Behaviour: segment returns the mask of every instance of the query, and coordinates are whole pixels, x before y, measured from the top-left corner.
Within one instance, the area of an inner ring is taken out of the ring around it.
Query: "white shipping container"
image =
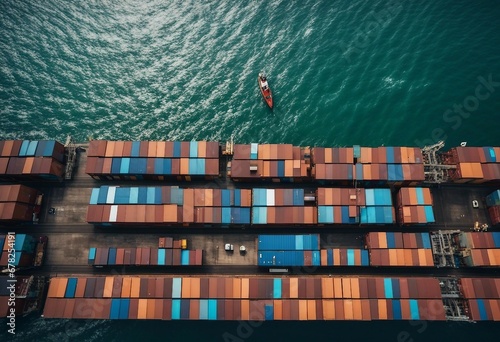
[[[111,208],[110,213],[109,222],[115,222],[117,221],[117,217],[118,205],[112,205]]]
[[[106,202],[108,204],[113,204],[115,199],[116,187],[117,186],[110,186],[108,190]]]
[[[269,206],[275,206],[275,190],[273,189],[267,189],[266,194],[266,205]]]

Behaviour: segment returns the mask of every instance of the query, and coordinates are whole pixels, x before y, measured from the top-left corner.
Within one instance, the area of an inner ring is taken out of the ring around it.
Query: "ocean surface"
[[[449,148],[467,140],[469,145],[500,145],[500,2],[496,0],[400,0],[204,1],[123,1],[1,0],[0,5],[0,139],[56,139],[64,142],[68,134],[81,143],[89,139],[140,140],[226,140],[233,136],[236,142],[291,143],[304,146],[394,145],[421,146],[443,140]],[[151,322],[51,321],[33,316],[18,320],[17,341],[117,341],[142,339],[182,341],[207,340],[222,341],[335,339],[339,340],[430,341],[453,335],[458,339],[489,337],[500,332],[498,324],[428,323],[425,328],[410,322],[311,322],[305,323],[267,322],[245,333],[238,322]],[[271,112],[260,97],[256,77],[260,70],[266,71],[275,97],[275,108]],[[0,340],[10,340],[2,325],[0,329]]]

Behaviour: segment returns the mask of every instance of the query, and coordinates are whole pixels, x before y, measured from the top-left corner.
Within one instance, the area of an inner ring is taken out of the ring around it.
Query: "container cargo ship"
[[[35,224],[38,232],[52,241],[45,251],[45,264],[35,269],[18,268],[19,276],[52,276],[43,313],[46,318],[239,320],[257,315],[259,320],[499,320],[500,283],[496,276],[500,260],[500,237],[496,231],[499,221],[500,147],[457,147],[442,153],[443,143],[421,149],[412,147],[302,147],[289,144],[240,144],[199,141],[91,141],[86,144],[73,144],[69,138],[65,145],[52,141],[0,141],[0,179],[9,190],[0,194],[1,233],[15,232],[21,236]],[[26,252],[15,261],[32,265],[35,252]],[[6,309],[7,297],[0,294],[0,316]],[[184,248],[180,241],[187,241],[190,249]]]

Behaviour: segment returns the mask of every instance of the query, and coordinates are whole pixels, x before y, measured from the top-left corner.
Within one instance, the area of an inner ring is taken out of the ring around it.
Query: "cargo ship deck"
[[[173,226],[169,227],[102,227],[89,224],[85,221],[88,202],[92,189],[103,185],[124,186],[145,186],[174,185],[183,187],[242,188],[258,187],[259,183],[232,182],[223,171],[227,160],[221,157],[221,178],[209,181],[174,182],[164,181],[96,181],[85,173],[87,158],[86,151],[78,151],[72,180],[59,183],[39,184],[23,183],[27,185],[35,185],[45,194],[39,224],[15,227],[15,232],[49,236],[49,242],[44,266],[35,272],[42,275],[81,274],[107,274],[111,269],[96,269],[87,265],[88,247],[156,247],[160,236],[170,236],[177,238],[188,238],[191,249],[204,249],[203,267],[190,267],[186,269],[174,268],[167,272],[223,274],[237,274],[268,273],[267,269],[261,269],[256,266],[257,254],[256,238],[261,233],[291,234],[320,233],[322,248],[342,247],[347,248],[363,248],[365,233],[381,230],[381,226],[367,225],[309,226],[288,228],[284,227],[242,227],[218,228]],[[484,200],[485,196],[492,191],[491,187],[460,185],[442,185],[431,189],[434,200],[435,223],[431,224],[402,227],[397,225],[383,225],[383,231],[421,232],[454,229],[452,230],[471,231],[476,222],[484,223],[488,221]],[[313,273],[322,274],[336,273],[357,274],[393,274],[410,275],[415,273],[433,275],[485,274],[490,274],[497,271],[480,269],[461,269],[445,270],[428,269],[382,268],[375,269],[368,267],[329,267],[316,269]],[[120,274],[160,273],[165,271],[164,267],[154,267],[144,268],[126,267],[119,270]],[[274,188],[295,188],[314,189],[318,185],[313,183],[273,183]],[[230,252],[223,250],[226,243],[246,247],[246,253],[242,254],[237,250]],[[473,208],[472,203],[473,199],[479,201],[479,208]],[[56,209],[54,214],[49,213],[50,208]],[[84,149],[88,145],[78,145]]]
[[[65,282],[71,277],[73,286],[81,279],[98,279],[104,287],[103,278],[110,279],[139,275],[142,283],[154,278],[162,282],[176,276],[182,279],[190,279],[227,282],[229,278],[245,280],[256,278],[255,281],[275,281],[296,277],[301,281],[325,282],[325,276],[337,282],[342,277],[380,277],[438,278],[441,283],[444,279],[467,278],[496,278],[500,276],[499,267],[469,267],[379,266],[355,266],[335,265],[279,267],[280,275],[270,273],[272,267],[259,266],[258,235],[263,234],[318,234],[322,249],[367,249],[366,235],[371,232],[397,232],[416,233],[441,231],[472,232],[475,225],[490,223],[486,203],[486,196],[497,188],[486,185],[462,184],[443,184],[430,186],[433,202],[434,222],[420,225],[372,224],[258,225],[252,224],[231,225],[224,227],[219,224],[191,224],[150,225],[146,223],[122,225],[95,225],[87,223],[87,210],[93,189],[108,185],[129,187],[154,186],[177,186],[181,188],[240,189],[270,188],[277,189],[304,189],[304,194],[316,194],[317,188],[329,186],[306,180],[298,183],[232,181],[227,172],[229,157],[221,153],[219,161],[219,176],[209,180],[178,181],[174,180],[96,180],[87,174],[87,144],[79,144],[73,162],[70,166],[71,176],[60,182],[19,182],[24,185],[34,187],[43,193],[43,200],[37,224],[0,225],[0,233],[11,232],[49,237],[43,267],[19,269],[15,274],[49,277]],[[137,265],[106,265],[90,266],[89,261],[89,248],[158,248],[159,239],[167,236],[177,240],[184,239],[188,240],[188,250],[203,250],[202,265],[179,266]],[[50,317],[83,318],[59,313],[55,314],[49,309]],[[58,306],[54,291],[49,297],[51,309]],[[456,297],[457,285],[450,285],[452,300]],[[234,245],[234,251],[225,251],[226,244]],[[462,320],[469,319],[459,312],[457,317]],[[120,300],[113,299],[113,304],[108,305],[120,305]],[[90,295],[89,303],[100,295]],[[159,301],[170,301],[169,297],[160,297]],[[228,302],[227,294],[218,297]],[[391,298],[377,293],[376,298]],[[239,246],[245,246],[245,251],[240,253]],[[395,186],[388,184],[390,188],[394,194]],[[259,294],[255,298],[269,298]],[[449,297],[442,297],[445,304]],[[67,302],[74,306],[74,299]],[[356,187],[355,183],[345,186]],[[108,312],[103,318],[111,317]],[[477,308],[474,317],[478,317]]]

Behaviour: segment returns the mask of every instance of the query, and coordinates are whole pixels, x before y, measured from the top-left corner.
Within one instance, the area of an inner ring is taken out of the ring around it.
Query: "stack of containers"
[[[433,210],[431,193],[429,188],[424,188],[418,187],[416,188],[401,188],[398,193],[397,200],[397,204],[398,220],[401,225],[414,224],[422,224],[433,223],[435,222]]]
[[[354,189],[340,188],[317,188],[318,223],[323,224],[350,224],[359,223],[360,219],[360,207],[366,206],[365,193],[365,189],[358,188]]]
[[[500,223],[500,190],[497,190],[492,193],[486,197],[486,203],[492,224],[496,225]]]
[[[22,185],[0,185],[0,221],[33,221],[33,215],[37,210],[35,209],[37,198],[40,193],[38,190]]]
[[[2,241],[3,250],[0,257],[0,266],[7,267],[8,265],[18,267],[28,267],[33,265],[34,255],[35,250],[36,246],[36,241],[34,237],[30,235],[22,234],[12,234],[16,239],[9,239],[9,236],[3,235],[0,236],[0,241]],[[15,249],[14,258],[14,262],[9,262],[9,250]]]
[[[391,193],[389,189],[365,189],[365,195],[366,207],[360,207],[360,222],[363,224],[393,224],[395,220],[394,206],[393,208]]]
[[[476,321],[487,320],[500,321],[500,278],[463,278],[460,280],[463,295],[466,299],[469,307],[470,318]]]
[[[455,147],[443,155],[444,162],[451,165],[456,165],[456,170],[450,170],[450,178],[457,183],[487,183],[498,184],[500,181],[500,147]]]
[[[290,144],[253,144],[235,144],[233,158],[231,162],[231,168],[230,175],[232,179],[236,181],[249,180],[271,180],[275,182],[296,182],[309,179],[310,162],[309,158],[310,152],[309,148],[305,147],[297,147]]]
[[[356,180],[369,184],[376,183],[390,183],[396,185],[401,185],[405,184],[412,185],[416,184],[425,180],[422,151],[418,148],[412,147],[379,147],[375,148],[367,147],[354,146],[355,170]]]
[[[463,261],[468,266],[500,266],[500,232],[460,232],[459,239],[460,247],[465,250]]]
[[[174,186],[152,187],[126,187],[102,186],[101,188],[93,188],[86,218],[89,223],[109,225],[114,224],[129,224],[146,223],[150,225],[157,225],[181,223],[186,225],[193,224],[250,224],[251,190],[247,189],[184,189]]]
[[[336,182],[351,181],[355,179],[354,168],[354,160],[353,149],[352,147],[344,148],[335,148],[315,147],[311,149],[311,160],[314,166],[312,174],[314,179],[320,181],[334,181]]]
[[[381,147],[373,148],[356,145],[351,148],[312,148],[312,161],[314,165],[314,170],[313,175],[316,180],[352,183],[352,180],[357,180],[359,184],[374,185],[381,185],[389,183],[396,185],[413,185],[425,180],[422,151],[418,148],[408,147]]]
[[[258,235],[258,266],[320,266],[320,241],[319,234],[313,234],[309,235]]]
[[[369,232],[366,237],[366,245],[370,252],[370,262],[372,266],[434,266],[431,241],[428,233],[409,233],[387,232]]]
[[[0,142],[0,179],[7,180],[37,180],[58,181],[62,180],[64,169],[63,165],[65,151],[63,145],[56,141],[52,140],[48,141],[44,140],[40,141],[18,140],[5,140]]]
[[[370,266],[369,257],[368,251],[363,249],[355,249],[337,248],[332,249],[321,249],[321,266]]]
[[[317,208],[313,206],[304,206],[304,189],[270,189],[254,188],[252,191],[252,224],[258,225],[277,224],[283,225],[300,224],[317,224]]]
[[[169,141],[116,141],[94,140],[89,144],[86,172],[95,179],[112,180],[110,179],[137,180],[145,179],[156,180],[175,179],[189,181],[193,178],[213,179],[219,176],[219,146],[218,142],[194,141],[189,142]]]
[[[187,266],[202,265],[202,255],[203,251],[201,249],[193,250],[182,250],[179,248],[148,248],[150,247],[124,248],[107,247],[99,248],[92,247],[89,249],[88,264],[94,266],[113,266],[117,265],[122,266]]]
[[[126,277],[105,277],[69,278],[58,277],[51,280],[43,313],[45,318],[108,319],[207,320],[360,320],[446,320],[438,278],[328,277],[289,277],[285,278],[265,277],[168,277]]]

